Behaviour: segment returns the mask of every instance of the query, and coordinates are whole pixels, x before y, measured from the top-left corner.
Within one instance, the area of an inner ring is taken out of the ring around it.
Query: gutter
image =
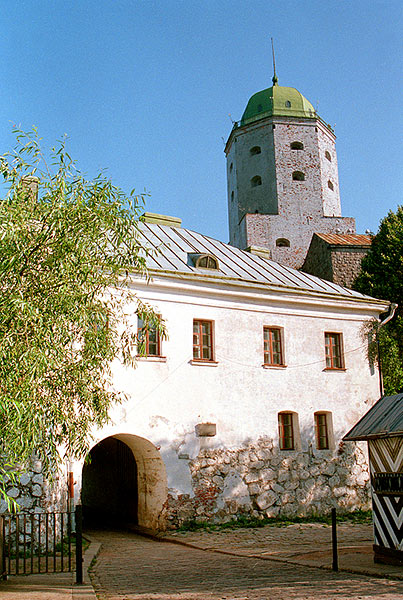
[[[398,308],[398,303],[391,303],[387,314],[385,318],[381,320],[377,328],[376,336],[378,359],[379,386],[380,388],[380,397],[382,398],[384,394],[384,390],[382,372],[381,352],[380,347],[379,336],[379,332],[380,328],[387,324],[394,316],[397,308]]]

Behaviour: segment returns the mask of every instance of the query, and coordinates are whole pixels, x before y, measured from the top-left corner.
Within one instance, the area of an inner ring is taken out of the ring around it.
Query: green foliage
[[[261,528],[267,526],[280,527],[284,527],[298,523],[321,523],[331,525],[331,514],[330,514],[314,515],[306,517],[263,517],[260,519],[252,517],[240,516],[225,523],[218,524],[210,523],[206,521],[198,521],[194,519],[184,522],[176,531],[215,531],[230,530],[242,528]],[[372,524],[372,511],[366,511],[358,510],[350,513],[337,514],[336,520],[339,522],[348,522],[360,524]]]
[[[137,301],[130,288],[130,271],[147,277],[145,261],[148,252],[140,242],[137,219],[144,202],[144,195],[138,196],[132,191],[128,197],[102,173],[90,182],[79,172],[66,150],[65,139],[52,149],[50,162],[46,161],[36,130],[26,133],[16,129],[16,148],[0,158],[0,167],[8,192],[0,204],[0,436],[3,454],[13,466],[29,461],[33,453],[41,460],[45,473],[49,474],[59,459],[61,447],[66,457],[85,456],[93,427],[101,427],[108,419],[108,408],[123,397],[112,387],[111,362],[118,357],[125,365],[134,366],[137,344],[137,327],[133,327],[133,303]],[[164,325],[147,305],[139,304],[137,309],[146,323],[151,319],[164,332]],[[11,468],[3,464],[0,468],[0,494],[5,495],[5,484]]]
[[[393,394],[403,391],[403,206],[399,206],[396,213],[390,211],[386,217],[381,221],[378,233],[374,236],[370,249],[362,262],[362,270],[354,284],[354,288],[363,293],[379,298],[388,300],[399,305],[394,318],[384,326],[378,329],[378,324],[375,322],[369,325],[366,332],[372,332],[372,344],[369,351],[370,357],[377,364],[377,354],[376,339],[378,335],[380,348],[385,394]]]

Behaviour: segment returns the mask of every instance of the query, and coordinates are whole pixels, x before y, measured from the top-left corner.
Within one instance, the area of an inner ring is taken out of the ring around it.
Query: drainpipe
[[[380,345],[379,338],[379,331],[381,327],[385,325],[393,318],[398,307],[398,303],[391,303],[389,307],[389,311],[385,318],[381,320],[377,328],[376,335],[377,346],[378,360],[379,384],[380,388],[380,397],[384,397],[383,396],[384,391],[383,388],[382,367]]]

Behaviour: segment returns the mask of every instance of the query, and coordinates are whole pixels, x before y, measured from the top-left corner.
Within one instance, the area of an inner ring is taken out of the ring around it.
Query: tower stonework
[[[314,232],[343,234],[355,233],[355,219],[341,216],[340,197],[334,132],[317,114],[312,105],[296,89],[278,86],[275,79],[273,86],[252,96],[239,123],[235,123],[226,145],[229,225],[231,244],[242,249],[254,246],[269,249],[273,260],[294,268],[302,266]]]

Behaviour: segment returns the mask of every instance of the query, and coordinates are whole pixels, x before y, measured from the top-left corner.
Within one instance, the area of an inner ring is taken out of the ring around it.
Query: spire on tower
[[[275,58],[274,47],[273,38],[271,38],[272,51],[273,65],[273,70],[274,74],[272,79],[273,85],[273,86],[277,85],[278,81],[278,79],[276,73]]]

